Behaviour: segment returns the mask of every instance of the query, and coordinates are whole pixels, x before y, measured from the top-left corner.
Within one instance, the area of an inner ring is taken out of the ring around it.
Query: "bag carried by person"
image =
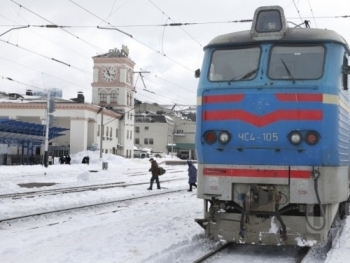
[[[160,167],[158,169],[158,174],[161,175],[165,174],[166,170],[164,168]]]

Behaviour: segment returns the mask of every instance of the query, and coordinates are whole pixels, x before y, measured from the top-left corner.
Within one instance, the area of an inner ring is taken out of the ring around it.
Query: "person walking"
[[[187,191],[192,191],[192,186],[193,186],[197,188],[196,181],[197,183],[197,170],[196,168],[190,160],[188,160],[187,163],[189,167],[188,170],[189,182],[188,180],[189,186],[189,190]]]
[[[148,160],[151,162],[151,168],[149,170],[152,174],[152,176],[150,180],[150,187],[146,189],[148,190],[152,190],[153,182],[156,181],[157,185],[157,189],[161,189],[159,179],[159,167],[157,162],[152,158]]]

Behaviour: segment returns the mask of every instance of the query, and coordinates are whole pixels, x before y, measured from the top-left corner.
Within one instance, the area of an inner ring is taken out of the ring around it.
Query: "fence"
[[[29,159],[30,156],[24,155],[13,155],[3,154],[1,155],[0,156],[0,165],[28,165],[30,164]],[[43,164],[43,156],[37,155],[35,155],[33,164]]]

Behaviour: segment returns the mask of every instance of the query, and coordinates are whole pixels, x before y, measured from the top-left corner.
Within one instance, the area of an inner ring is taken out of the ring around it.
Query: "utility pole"
[[[101,127],[100,142],[100,159],[102,158],[103,144],[104,127],[103,122],[103,106],[101,109]]]
[[[45,140],[45,144],[44,161],[44,165],[47,169],[48,165],[48,146],[49,128],[49,119],[50,97],[50,93],[48,90],[47,97],[46,114],[46,125]]]

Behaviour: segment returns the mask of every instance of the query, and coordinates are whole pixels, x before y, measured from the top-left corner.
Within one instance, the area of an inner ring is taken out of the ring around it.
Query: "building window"
[[[118,129],[116,129],[116,138],[118,138]]]
[[[140,142],[139,138],[135,138],[135,144],[138,144],[136,145],[140,144]]]
[[[145,138],[144,140],[144,144],[147,145],[148,145],[148,138]]]
[[[152,145],[154,144],[152,143],[154,143],[152,138],[149,139],[149,144]]]
[[[112,137],[112,130],[114,129],[110,128],[110,137]]]
[[[109,129],[110,128],[106,127],[106,134],[105,134],[108,138],[108,133]]]
[[[132,139],[132,131],[130,131],[130,139]]]
[[[100,103],[107,103],[107,92],[103,90],[103,91],[100,92]]]
[[[145,130],[149,130],[149,127],[147,126],[145,126]]]
[[[135,127],[135,133],[139,133],[140,131],[140,127]]]
[[[129,130],[127,130],[127,139],[129,139]]]
[[[117,102],[118,95],[118,91],[114,90],[112,90],[110,94],[110,102],[116,104]]]
[[[97,136],[100,136],[100,125],[98,125]]]

